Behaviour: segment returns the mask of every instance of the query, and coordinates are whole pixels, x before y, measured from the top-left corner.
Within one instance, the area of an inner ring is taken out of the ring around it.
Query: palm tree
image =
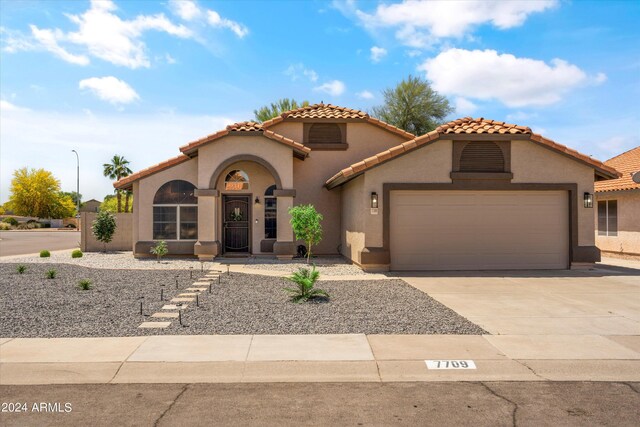
[[[122,156],[114,155],[110,163],[103,164],[103,175],[108,178],[112,180],[119,180],[127,176],[132,173],[132,170],[128,167],[129,161]],[[116,190],[117,200],[117,212],[120,213],[121,211],[121,194],[120,190]],[[128,204],[128,195],[127,197],[127,206]]]

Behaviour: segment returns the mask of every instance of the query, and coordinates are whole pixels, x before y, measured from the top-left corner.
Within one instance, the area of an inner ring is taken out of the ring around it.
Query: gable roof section
[[[311,150],[300,143],[271,131],[264,128],[263,124],[248,121],[246,122],[240,122],[229,125],[225,129],[192,142],[180,147],[181,152],[188,155],[196,152],[198,148],[204,145],[226,136],[241,135],[246,135],[250,134],[263,136],[291,147],[295,153],[304,158],[309,154]]]
[[[323,120],[335,120],[358,121],[369,123],[393,133],[408,139],[414,139],[415,135],[377,119],[362,111],[333,105],[320,103],[285,112],[278,116],[262,123],[263,128],[267,129],[271,126],[286,120],[306,121]]]
[[[605,179],[616,178],[620,176],[619,172],[614,168],[581,153],[532,132],[530,128],[482,118],[466,117],[443,124],[430,132],[356,163],[342,170],[328,180],[325,185],[330,189],[343,184],[365,172],[365,171],[422,146],[429,144],[439,139],[445,139],[453,134],[462,135],[477,135],[481,134],[502,135],[528,135],[529,140],[571,157],[594,168],[599,175]]]
[[[640,183],[635,183],[632,179],[632,175],[635,173],[640,173],[640,146],[605,161],[605,164],[616,169],[622,173],[621,177],[617,179],[597,182],[595,184],[595,191],[598,192],[636,190],[640,189]]]
[[[113,183],[113,186],[117,189],[125,189],[130,188],[133,182],[140,179],[161,171],[168,168],[182,163],[191,159],[188,155],[181,154],[180,155],[134,173]]]

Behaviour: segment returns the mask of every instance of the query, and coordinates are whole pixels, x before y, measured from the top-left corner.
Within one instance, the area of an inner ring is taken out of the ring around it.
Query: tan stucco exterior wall
[[[134,218],[132,213],[115,213],[116,223],[116,230],[112,238],[112,241],[106,244],[107,251],[130,251],[132,248],[132,239]],[[81,212],[81,232],[80,247],[83,252],[100,252],[105,249],[105,245],[96,239],[92,232],[92,222],[97,218],[97,213],[91,212]]]
[[[341,221],[342,214],[341,203],[342,198],[340,188],[329,191],[324,186],[326,180],[345,167],[404,142],[404,138],[367,123],[347,123],[347,129],[346,140],[349,146],[347,150],[339,151],[326,151],[312,150],[311,155],[304,161],[295,161],[293,167],[294,183],[297,194],[294,200],[294,204],[313,204],[324,217],[323,226],[324,235],[323,240],[314,251],[319,254],[338,254],[339,245],[343,243]],[[302,142],[303,138],[303,122],[283,122],[269,128],[273,131]]]
[[[518,141],[512,141],[511,150],[511,169],[513,173],[513,183],[576,183],[578,187],[576,196],[578,209],[578,246],[591,246],[595,244],[595,235],[594,222],[595,208],[584,208],[583,197],[584,192],[594,193],[594,169],[570,158],[528,141]]]
[[[359,262],[358,255],[365,247],[365,215],[368,214],[366,195],[364,191],[364,176],[360,176],[344,185],[342,189],[342,212],[341,221],[343,230],[341,244],[341,254],[352,260]]]
[[[448,140],[442,140],[426,146],[372,169],[365,173],[364,191],[366,196],[373,192],[378,194],[380,207],[377,215],[366,213],[365,218],[366,247],[381,247],[383,242],[383,183],[451,183],[450,173],[452,168],[452,142]]]
[[[260,250],[260,243],[264,238],[264,194],[267,188],[276,183],[270,172],[262,166],[254,162],[242,161],[235,163],[224,169],[216,184],[216,188],[220,190],[222,196],[216,198],[217,204],[216,210],[222,213],[223,206],[222,201],[224,195],[249,195],[251,211],[251,253],[262,253]],[[239,169],[245,172],[249,178],[249,189],[237,191],[224,191],[224,179],[229,172],[236,169]],[[222,222],[218,221],[218,228],[217,235],[220,236],[220,242],[222,243],[223,234]],[[256,196],[260,198],[260,204],[254,204]],[[212,217],[210,224],[214,222]]]
[[[202,189],[208,189],[214,172],[220,164],[235,156],[242,155],[252,155],[262,159],[271,165],[279,174],[283,188],[288,189],[293,188],[293,157],[291,148],[273,140],[260,136],[228,136],[198,149],[198,169],[197,188]]]
[[[197,158],[195,158],[141,179],[134,186],[134,212],[137,213],[137,232],[138,238],[133,242],[140,241],[153,241],[153,199],[158,189],[167,182],[174,180],[182,180],[187,181],[197,186]]]
[[[640,190],[632,190],[616,192],[596,193],[595,201],[612,200],[617,200],[618,218],[618,236],[603,236],[597,235],[597,209],[595,209],[596,245],[600,250],[616,254],[629,255],[640,257]]]

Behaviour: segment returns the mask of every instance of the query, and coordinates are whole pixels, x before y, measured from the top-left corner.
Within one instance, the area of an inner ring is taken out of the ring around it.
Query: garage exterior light
[[[378,207],[378,196],[376,192],[372,192],[371,195],[371,208],[373,209],[377,209]]]
[[[593,194],[591,193],[585,192],[584,195],[584,207],[587,208],[593,208]]]

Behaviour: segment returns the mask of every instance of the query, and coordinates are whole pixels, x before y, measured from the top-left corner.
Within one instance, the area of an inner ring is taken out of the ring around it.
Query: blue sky
[[[75,157],[70,150],[77,149],[81,157],[81,191],[85,199],[102,198],[113,191],[110,182],[101,175],[101,165],[115,154],[126,156],[135,171],[178,154],[178,146],[217,130],[234,121],[251,119],[255,108],[285,96],[367,110],[382,101],[381,91],[413,73],[429,79],[434,87],[448,97],[457,110],[450,118],[472,115],[526,125],[556,141],[603,160],[640,144],[640,3],[632,1],[549,1],[474,2],[244,1],[114,1],[26,1],[18,2],[2,1],[0,16],[1,37],[0,98],[0,201],[6,202],[12,171],[20,167],[45,167],[61,180],[63,190],[75,190]]]

